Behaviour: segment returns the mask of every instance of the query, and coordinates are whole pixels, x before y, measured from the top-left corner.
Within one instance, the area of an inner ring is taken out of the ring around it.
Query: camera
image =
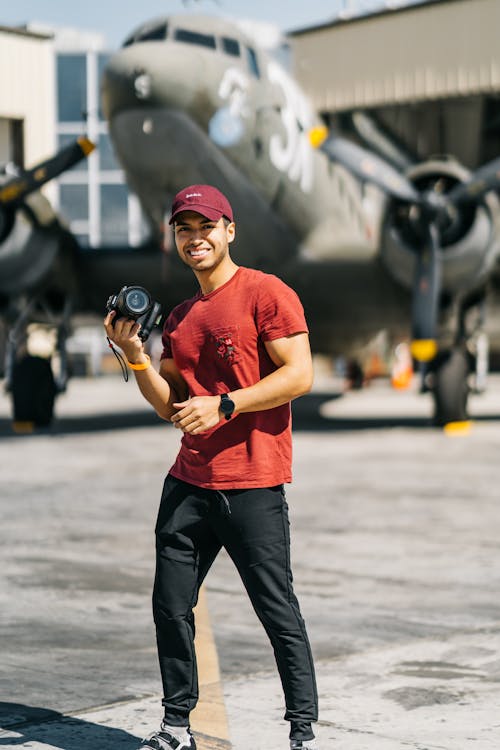
[[[159,325],[161,320],[161,305],[157,302],[153,301],[152,297],[146,289],[140,286],[123,286],[121,290],[116,294],[110,296],[107,301],[106,308],[107,312],[114,311],[118,313],[117,317],[122,317],[137,321],[141,326],[138,336],[145,343],[155,325]],[[113,324],[117,318],[115,317]]]

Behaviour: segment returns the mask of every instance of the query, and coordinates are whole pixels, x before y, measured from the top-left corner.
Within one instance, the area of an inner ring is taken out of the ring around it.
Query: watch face
[[[222,411],[226,418],[230,417],[233,413],[235,408],[235,404],[228,396],[224,394],[221,398],[221,403],[220,407]]]

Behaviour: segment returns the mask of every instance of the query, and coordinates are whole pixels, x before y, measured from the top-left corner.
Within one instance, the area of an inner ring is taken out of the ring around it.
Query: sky
[[[8,3],[4,1],[0,5],[0,25],[14,26],[36,21],[59,26],[68,26],[104,33],[109,49],[117,48],[134,28],[143,22],[159,16],[186,12],[208,13],[269,22],[275,24],[283,31],[309,26],[319,22],[333,20],[342,9],[383,5],[383,0],[315,0],[311,2],[304,0],[203,0],[109,0],[87,0],[81,3],[70,0],[18,0]]]

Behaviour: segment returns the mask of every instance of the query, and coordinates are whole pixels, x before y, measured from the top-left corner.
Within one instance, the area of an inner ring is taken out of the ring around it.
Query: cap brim
[[[211,221],[217,221],[224,215],[221,211],[205,206],[193,204],[188,204],[190,205],[185,205],[179,208],[172,214],[168,224],[172,224],[178,215],[184,212],[189,212],[187,211],[198,213]]]

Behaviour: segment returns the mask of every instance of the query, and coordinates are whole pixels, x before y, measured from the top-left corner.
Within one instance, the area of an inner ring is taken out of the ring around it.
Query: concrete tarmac
[[[321,750],[497,750],[500,745],[500,540],[500,380],[492,377],[488,394],[470,400],[474,421],[470,435],[450,437],[430,425],[430,401],[414,393],[393,393],[383,381],[339,400],[335,383],[318,380],[314,393],[295,402],[295,481],[287,490],[292,526],[292,555],[295,583],[316,660],[320,698],[319,738]],[[160,689],[150,605],[153,570],[153,527],[162,480],[177,450],[179,432],[155,418],[132,384],[111,376],[73,382],[59,403],[53,429],[34,435],[13,435],[5,397],[0,398],[0,748],[34,748],[38,750],[136,750],[142,737],[157,728],[161,717]],[[205,713],[193,722],[201,750],[289,747],[282,696],[269,646],[228,557],[222,552],[209,575],[205,593],[220,666],[203,684]],[[209,721],[227,718],[227,736]]]

